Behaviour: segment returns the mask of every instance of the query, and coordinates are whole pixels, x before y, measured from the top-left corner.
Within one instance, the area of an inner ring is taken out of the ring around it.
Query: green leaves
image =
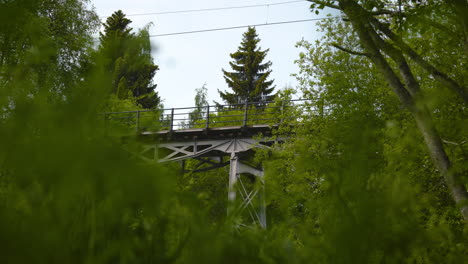
[[[334,48],[332,44],[361,53],[362,48],[350,24],[336,19],[325,20],[320,25],[325,34],[317,43],[298,42],[301,52],[297,61],[300,71],[296,74],[303,96],[312,100],[300,109],[284,103],[294,94],[292,88],[280,91],[269,109],[248,109],[252,115],[260,114],[274,123],[283,122],[275,136],[288,138],[287,142],[259,152],[253,162],[265,168],[268,230],[246,229],[232,230],[230,224],[238,219],[226,219],[228,169],[181,175],[177,165],[148,164],[136,157],[141,145],[130,137],[116,138],[106,136],[100,112],[104,107],[110,111],[136,110],[154,103],[157,97],[151,80],[158,68],[151,60],[148,32],[132,33],[128,27],[130,21],[118,12],[109,22],[108,32],[113,31],[120,41],[103,41],[102,53],[92,57],[88,49],[95,15],[79,1],[32,1],[3,1],[0,5],[0,196],[0,251],[3,262],[11,263],[301,263],[465,263],[468,245],[465,227],[441,177],[427,154],[421,135],[409,114],[401,109],[395,96],[369,59]],[[459,25],[454,24],[456,12],[443,3],[403,1],[411,10],[403,21],[401,37],[410,45],[418,48],[425,59],[436,64],[462,84],[466,76],[463,43],[455,41],[463,35]],[[442,136],[444,146],[453,163],[452,171],[466,181],[467,126],[465,108],[459,98],[434,80],[424,69],[410,63],[427,99],[426,103]],[[233,91],[225,94],[228,102],[237,102],[240,94],[253,100],[261,93],[271,94],[273,87],[269,77],[271,62],[263,63],[267,52],[257,49],[259,41],[253,28],[245,33],[240,49],[231,55],[233,72],[225,72],[227,81]],[[206,105],[206,87],[197,89],[196,110],[191,115],[199,121],[195,126],[205,127],[202,110]],[[212,121],[236,120],[241,126],[243,110],[230,108],[231,116],[209,114]],[[380,8],[390,1],[363,1],[366,8]],[[158,119],[160,114],[156,111],[144,119],[151,123]],[[321,1],[314,7],[321,8],[337,1]],[[199,168],[197,163],[187,162],[187,168]],[[425,24],[423,18],[432,18],[434,23]],[[71,25],[80,27],[74,34]]]
[[[136,98],[137,103],[146,109],[155,109],[159,106],[160,99],[155,90],[156,86],[153,82],[153,78],[159,67],[153,63],[151,55],[151,47],[147,28],[142,29],[136,34],[131,32],[132,29],[127,26],[132,22],[119,10],[109,17],[104,25],[105,27],[104,32],[100,37],[101,42],[99,52],[107,62],[106,67],[113,76],[113,92],[117,94],[118,98],[125,100],[131,97]]]
[[[325,263],[375,263],[384,262],[399,263],[407,261],[436,262],[441,258],[441,248],[450,255],[450,259],[462,260],[465,251],[459,249],[458,243],[466,245],[466,239],[461,237],[463,225],[449,196],[440,176],[425,153],[425,145],[409,114],[401,111],[398,101],[380,74],[366,57],[354,55],[332,48],[331,43],[357,51],[361,49],[359,41],[348,23],[332,19],[321,22],[321,27],[327,32],[318,43],[298,42],[302,50],[297,61],[300,70],[296,77],[305,96],[311,99],[308,112],[304,111],[301,126],[296,128],[297,138],[292,142],[277,147],[271,157],[263,155],[266,171],[266,181],[269,188],[269,213],[276,225],[287,224],[297,243],[316,250],[300,251],[312,259]],[[447,115],[439,120],[447,134],[455,133],[461,137],[458,120],[464,119],[453,111],[453,120]],[[438,107],[437,113],[447,111],[451,108],[447,105]]]

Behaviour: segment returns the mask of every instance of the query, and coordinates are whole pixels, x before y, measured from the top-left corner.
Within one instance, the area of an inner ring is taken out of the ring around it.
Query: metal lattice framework
[[[228,139],[210,140],[182,142],[164,143],[147,147],[144,151],[154,151],[156,148],[169,150],[171,153],[163,157],[158,157],[159,162],[179,161],[191,158],[196,158],[206,156],[216,151],[224,153],[235,153],[248,151],[254,147],[259,147],[263,148],[267,147],[261,143],[267,143],[272,141],[265,140],[243,139],[233,139]]]
[[[248,212],[248,217],[263,228],[267,225],[265,208],[263,170],[252,166],[242,158],[252,153],[255,148],[268,148],[273,144],[284,139],[271,139],[273,129],[286,122],[290,124],[300,120],[300,114],[314,112],[319,116],[325,113],[324,109],[314,109],[307,105],[307,100],[288,100],[290,101],[258,102],[230,105],[223,105],[200,107],[162,109],[107,113],[104,114],[106,124],[118,130],[133,129],[144,145],[140,155],[143,159],[152,162],[183,162],[188,159],[198,160],[192,172],[200,172],[223,167],[229,165],[229,178],[228,197],[229,203],[228,214],[238,214],[242,212]],[[242,178],[245,174],[253,176],[257,184],[255,188],[249,188]]]
[[[248,152],[256,148],[266,149],[277,140],[244,138],[208,140],[197,140],[174,142],[169,142],[157,144],[149,144],[145,146],[141,153],[141,157],[149,161],[156,161],[161,163],[183,161],[189,159],[197,160],[198,162],[192,172],[200,172],[223,167],[229,165],[229,179],[228,200],[231,205],[228,214],[237,214],[243,211],[247,211],[251,221],[266,229],[266,212],[264,202],[264,191],[263,170],[252,166],[246,162],[241,160],[239,154]],[[243,181],[241,175],[246,174],[253,175],[258,183],[256,188],[249,189]],[[240,204],[235,204],[236,198],[241,200]],[[229,156],[229,161],[225,161],[224,156]],[[207,163],[209,167],[200,168]]]

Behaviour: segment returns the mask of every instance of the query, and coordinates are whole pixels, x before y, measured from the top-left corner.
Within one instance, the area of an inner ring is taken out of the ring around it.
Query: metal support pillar
[[[236,190],[235,186],[237,182],[238,166],[238,160],[237,153],[233,152],[231,153],[230,164],[229,184],[228,195],[228,199],[230,203],[234,202],[236,197]]]
[[[238,181],[241,173],[247,173],[256,176],[256,180],[260,181],[261,185],[259,190],[251,190],[250,192],[246,190],[241,180],[240,182],[242,188],[239,190],[242,200],[241,208],[248,210],[251,217],[254,222],[258,222],[262,228],[267,228],[266,220],[265,193],[263,175],[263,171],[259,170],[239,161],[239,159],[236,152],[232,152],[230,160],[229,186],[228,189],[228,215],[232,214],[236,209],[235,203],[237,191],[236,185]],[[257,194],[258,206],[257,209],[252,203],[253,199]]]
[[[265,203],[265,191],[263,175],[263,170],[254,167],[242,161],[239,156],[239,153],[243,153],[253,148],[268,148],[267,146],[260,144],[268,141],[244,139],[198,140],[195,138],[191,141],[185,141],[147,145],[141,152],[141,156],[146,160],[156,160],[161,163],[168,162],[182,162],[187,159],[194,159],[200,161],[191,172],[200,172],[218,168],[230,165],[229,174],[227,215],[232,216],[240,215],[241,221],[246,220],[246,215],[255,224],[263,228],[267,227]],[[230,161],[223,161],[222,156],[230,154]],[[158,157],[158,149],[164,150],[164,157]],[[244,178],[246,173],[255,177],[249,177],[249,182],[247,183]],[[206,166],[200,167],[205,164],[210,166]]]
[[[265,191],[265,184],[263,176],[263,170],[260,176],[257,176],[261,183],[260,191],[258,195],[259,209],[259,214],[258,212],[259,217],[259,221],[262,228],[266,228],[267,227],[266,214],[266,210]]]

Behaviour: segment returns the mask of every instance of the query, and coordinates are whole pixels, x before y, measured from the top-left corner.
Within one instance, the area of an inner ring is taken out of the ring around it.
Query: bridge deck
[[[302,103],[306,100],[288,100],[290,101],[257,102],[223,106],[222,105],[187,108],[131,111],[123,112],[105,113],[104,117],[107,127],[113,125],[115,130],[122,131],[128,136],[123,139],[137,136],[141,143],[141,150],[138,156],[149,162],[181,162],[183,171],[185,171],[184,160],[193,159],[199,162],[190,171],[200,172],[223,167],[229,165],[229,178],[228,197],[233,207],[237,192],[241,199],[240,210],[247,210],[253,223],[258,223],[261,227],[266,228],[266,209],[264,200],[263,171],[247,162],[249,155],[254,153],[254,149],[267,148],[276,142],[283,141],[284,138],[271,138],[274,129],[285,122],[289,124],[300,119],[300,113],[312,110]],[[259,180],[261,184],[253,184],[250,190],[243,185],[242,174],[249,174],[255,176],[255,181]],[[258,200],[256,205],[253,198],[257,196]],[[227,213],[234,211],[232,206]],[[133,130],[130,136],[128,129]]]
[[[307,106],[306,100],[301,99],[299,100],[293,100],[266,102],[248,102],[243,104],[177,108],[104,113],[104,118],[108,127],[112,127],[124,131],[132,128],[140,137],[156,139],[160,141],[189,140],[196,138],[202,139],[230,137],[252,137],[262,133],[265,136],[270,136],[272,128],[276,128],[281,123],[294,121],[299,119],[300,114],[305,112],[316,111]]]
[[[188,141],[196,139],[196,140],[213,139],[236,138],[251,138],[260,135],[268,137],[268,136],[272,136],[272,129],[277,128],[279,125],[250,125],[248,126],[237,126],[205,128],[193,128],[176,130],[144,131],[139,133],[140,137],[149,137],[153,140],[168,142],[175,141]]]

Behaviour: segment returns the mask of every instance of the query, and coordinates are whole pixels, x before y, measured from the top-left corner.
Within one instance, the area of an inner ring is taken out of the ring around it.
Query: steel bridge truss
[[[150,162],[183,162],[188,159],[198,160],[191,172],[200,172],[223,167],[229,165],[228,215],[235,216],[247,211],[248,215],[241,215],[250,217],[252,221],[266,229],[263,171],[248,164],[244,158],[252,153],[253,148],[267,148],[277,141],[283,141],[282,139],[270,140],[256,137],[272,137],[274,128],[292,126],[301,121],[305,113],[309,116],[321,116],[326,115],[332,110],[317,104],[313,104],[311,100],[303,99],[291,100],[251,102],[229,105],[208,105],[201,107],[192,107],[103,113],[105,127],[126,135],[131,131],[130,137],[136,137],[142,142],[144,147],[139,156]],[[247,182],[246,177],[251,181]]]
[[[248,215],[254,224],[258,224],[261,228],[266,228],[266,213],[264,197],[264,189],[263,170],[255,167],[242,160],[241,157],[247,152],[255,148],[268,149],[271,144],[278,140],[244,138],[242,139],[196,140],[181,142],[164,143],[147,145],[141,153],[141,157],[148,161],[156,161],[160,163],[173,162],[181,162],[183,165],[185,160],[190,159],[199,160],[191,172],[201,172],[230,165],[229,174],[228,201],[228,215],[239,215],[247,210]],[[250,175],[254,181],[253,187],[246,184],[245,179],[242,175]],[[229,156],[229,161],[225,161],[225,156]]]

